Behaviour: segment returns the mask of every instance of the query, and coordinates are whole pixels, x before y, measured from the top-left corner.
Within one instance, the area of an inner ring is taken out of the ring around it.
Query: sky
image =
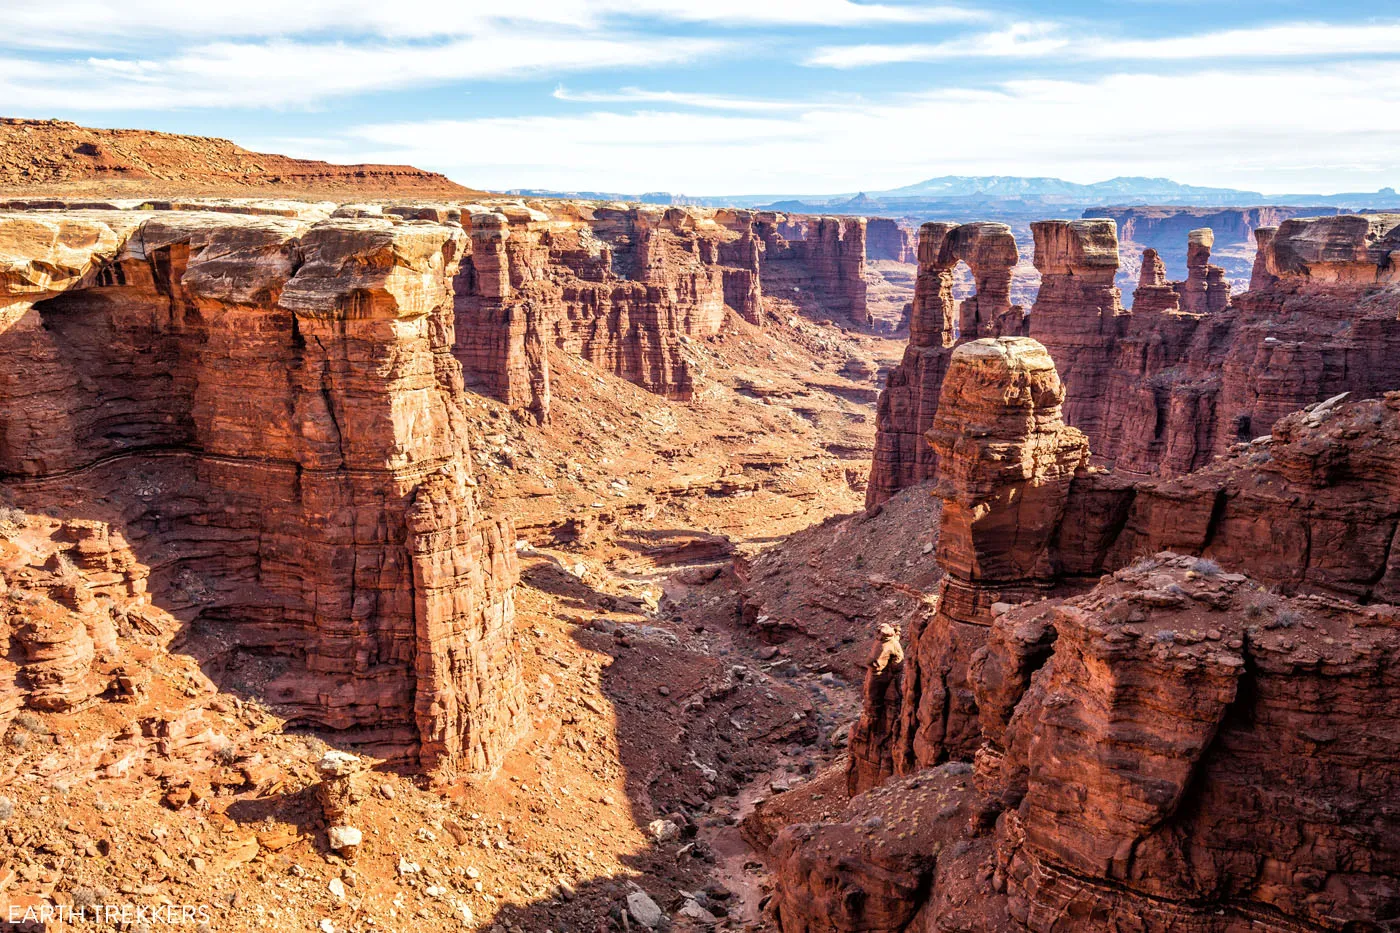
[[[681,193],[694,195],[827,194],[882,190],[941,175],[1045,175],[1086,183],[1124,174],[1274,193],[1361,191],[1400,185],[1400,6],[1340,0],[1012,0],[991,3],[825,0],[244,0],[235,3],[192,0],[0,0],[6,28],[0,36],[0,114],[226,137],[252,149],[334,161],[410,163],[474,187]]]

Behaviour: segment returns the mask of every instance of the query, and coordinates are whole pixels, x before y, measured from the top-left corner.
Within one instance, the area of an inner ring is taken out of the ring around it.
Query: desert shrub
[[[1279,610],[1276,615],[1274,620],[1276,625],[1281,628],[1292,628],[1301,621],[1302,615],[1296,610],[1286,607]]]
[[[1206,558],[1198,558],[1191,563],[1191,570],[1200,576],[1209,577],[1213,577],[1221,574],[1221,567],[1216,561]]]
[[[18,728],[34,734],[43,735],[49,734],[49,729],[40,717],[32,712],[24,711],[15,716],[12,724]]]
[[[1142,573],[1157,568],[1160,563],[1156,556],[1152,554],[1145,554],[1137,557],[1133,563],[1128,567],[1129,571],[1136,573]]]

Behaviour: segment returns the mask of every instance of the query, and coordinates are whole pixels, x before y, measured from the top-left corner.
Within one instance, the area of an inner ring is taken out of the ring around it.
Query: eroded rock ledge
[[[1400,392],[1357,402],[1336,398],[1281,419],[1271,436],[1232,448],[1212,466],[1185,477],[1135,481],[1089,468],[1084,435],[1062,422],[1063,389],[1035,340],[1005,338],[977,340],[954,350],[931,440],[938,449],[945,524],[937,558],[947,572],[937,601],[909,619],[906,657],[895,673],[870,671],[862,720],[852,736],[851,802],[837,821],[787,827],[768,853],[777,873],[776,914],[783,931],[1209,931],[1384,930],[1400,921],[1400,830],[1393,804],[1400,796],[1400,667],[1400,576],[1391,556],[1400,516]]]

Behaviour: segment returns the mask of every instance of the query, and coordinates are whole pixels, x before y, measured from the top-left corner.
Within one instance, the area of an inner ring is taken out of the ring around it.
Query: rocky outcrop
[[[783,931],[838,930],[1120,931],[1383,930],[1400,921],[1400,831],[1391,812],[1400,745],[1391,710],[1400,696],[1400,611],[1390,554],[1400,523],[1400,473],[1391,461],[1400,438],[1400,391],[1362,402],[1333,399],[1282,419],[1271,437],[1236,447],[1207,469],[1183,477],[1141,480],[1085,469],[1082,437],[1052,416],[990,419],[969,414],[967,386],[985,398],[1022,398],[1038,380],[1021,365],[963,368],[957,359],[1005,353],[1008,341],[983,340],[958,349],[932,439],[943,454],[938,490],[946,497],[938,559],[949,573],[931,625],[911,626],[899,699],[887,685],[866,699],[862,748],[852,748],[851,781],[860,793],[834,821],[790,826],[777,835],[768,853],[777,873],[776,916]],[[957,521],[957,496],[976,492],[971,523]],[[923,726],[922,741],[908,740],[910,719]],[[954,626],[960,612],[983,624]]]
[[[871,260],[886,260],[904,263],[915,263],[917,259],[917,235],[911,230],[892,219],[882,218],[870,218],[867,222],[866,232],[867,240],[866,246],[867,258]]]
[[[968,576],[958,566],[996,567],[1008,546],[1036,554],[1037,586],[1026,588],[1027,575],[989,574],[981,582],[998,601],[1024,601],[1030,593],[1082,588],[1142,554],[1165,550],[1201,556],[1286,593],[1308,593],[1366,603],[1400,601],[1390,555],[1400,522],[1400,487],[1394,450],[1400,435],[1400,392],[1388,392],[1380,399],[1353,401],[1340,395],[1279,420],[1270,436],[1237,445],[1208,467],[1183,476],[1142,479],[1092,468],[1076,470],[1067,492],[1047,514],[1058,516],[1052,529],[1019,520],[986,537],[947,534],[957,509],[945,502],[937,559],[949,573],[949,591]],[[1020,444],[1033,444],[1037,436],[1027,427],[1024,441],[993,444],[998,464],[1018,462]],[[965,437],[954,434],[953,450],[985,446],[982,423],[968,418]],[[1015,467],[996,481],[1023,510],[1030,507],[1015,493],[1025,470]],[[942,495],[959,491],[960,472],[941,478],[934,491]],[[929,440],[944,450],[950,448],[946,433],[934,430]],[[975,511],[979,521],[993,520],[997,509]],[[1035,472],[1037,488],[1048,484],[1050,474]],[[965,469],[950,460],[949,471]],[[939,611],[956,613],[956,603]],[[1006,391],[1021,391],[1015,382]]]
[[[1114,280],[1119,264],[1118,243],[1113,223],[1107,220],[1042,221],[1031,225],[1035,243],[1034,264],[1043,276],[1031,317],[1032,332],[1050,352],[1066,388],[1064,411],[1066,420],[1095,438],[1101,430],[1116,341],[1127,319]]]
[[[931,222],[920,227],[918,255],[919,269],[910,315],[910,340],[900,366],[891,371],[878,401],[876,446],[867,494],[868,507],[887,500],[894,492],[935,476],[937,455],[922,437],[933,424],[941,388],[954,346],[980,336],[1013,335],[1020,333],[1024,322],[1020,307],[1010,304],[1011,272],[1019,257],[1009,227],[1002,224],[955,224]],[[961,302],[954,298],[954,271],[960,262],[968,264],[976,284],[976,293]]]
[[[456,283],[457,352],[469,384],[543,420],[549,415],[550,353],[573,355],[666,397],[688,399],[694,384],[679,341],[716,333],[724,318],[727,293],[744,302],[738,310],[756,317],[757,281],[752,269],[733,268],[727,281],[718,244],[736,237],[712,220],[698,230],[695,217],[680,209],[598,209],[587,223],[552,220],[547,214],[523,206],[510,212],[478,210],[464,217],[471,244]],[[741,288],[733,277],[745,272],[750,276]]]
[[[1218,268],[1210,263],[1210,230],[1192,233],[1187,280],[1167,282],[1165,264],[1154,250],[1145,251],[1133,310],[1122,310],[1113,281],[1118,262],[1116,237],[1110,220],[1050,221],[1032,224],[1042,284],[1025,330],[1045,345],[1061,371],[1066,390],[1065,420],[1086,432],[1098,462],[1136,475],[1185,473],[1200,468],[1238,441],[1264,434],[1288,412],[1343,392],[1372,397],[1400,384],[1394,353],[1400,350],[1400,280],[1394,255],[1400,242],[1400,215],[1376,214],[1288,220],[1279,229],[1261,229],[1252,289],[1234,297]],[[897,490],[937,475],[933,454],[919,445],[946,369],[923,361],[931,354],[912,335],[906,365],[893,373],[882,404],[868,498],[874,505]]]
[[[969,752],[977,738],[976,715],[967,685],[967,658],[985,642],[993,602],[1042,591],[1055,580],[1049,551],[1064,513],[1074,475],[1087,464],[1087,444],[1081,431],[1065,426],[1061,417],[1063,390],[1052,362],[1041,345],[1027,338],[989,338],[963,344],[953,351],[938,412],[928,437],[940,461],[939,481],[934,491],[943,504],[936,558],[946,574],[941,583],[936,611],[920,611],[909,624],[909,650],[903,673],[903,712],[894,720],[875,696],[852,737],[852,789],[872,787],[889,760],[891,771],[900,775],[960,752]],[[884,734],[869,721],[871,715],[896,724]]]
[[[467,240],[459,227],[367,217],[308,223],[285,218],[202,213],[95,212],[0,216],[0,340],[10,364],[0,378],[0,479],[17,507],[103,522],[124,539],[148,576],[152,602],[184,622],[190,650],[221,683],[260,694],[294,721],[309,723],[384,757],[446,775],[492,769],[526,723],[511,620],[515,561],[510,521],[482,514],[472,489],[461,368],[453,357],[453,283]],[[28,654],[54,652],[61,626],[23,638]],[[88,649],[74,632],[70,657],[79,666]]]
[[[1000,760],[1000,804],[1008,808],[996,827],[997,860],[1010,920],[1028,930],[1049,930],[1054,916],[1070,912],[1091,918],[1086,929],[1114,929],[1115,918],[1135,917],[1142,929],[1382,929],[1400,918],[1400,835],[1384,804],[1398,793],[1394,765],[1400,743],[1384,712],[1400,689],[1393,667],[1400,644],[1400,619],[1392,606],[1372,607],[1319,598],[1282,599],[1237,575],[1217,573],[1197,560],[1166,556],[1125,569],[1087,596],[1049,611],[1055,646],[1001,731],[991,722],[986,757]],[[1004,616],[998,627],[1015,628],[1030,608]]]
[[[1085,209],[1083,218],[1106,218],[1115,221],[1124,255],[1136,255],[1147,248],[1155,250],[1177,276],[1186,265],[1189,252],[1188,238],[1193,230],[1208,228],[1213,232],[1213,259],[1222,269],[1225,280],[1238,291],[1248,283],[1254,257],[1257,232],[1260,228],[1275,227],[1289,219],[1328,216],[1342,213],[1340,208],[1325,206],[1269,206],[1235,208],[1210,208],[1175,206],[1103,207]],[[1125,264],[1118,283],[1128,296],[1132,281],[1123,281],[1122,274],[1132,271],[1129,264]]]
[[[104,523],[82,520],[61,521],[9,507],[0,508],[0,630],[11,649],[0,661],[4,684],[14,689],[0,690],[0,721],[7,721],[23,707],[48,712],[72,713],[105,696],[116,699],[133,697],[144,679],[137,665],[145,658],[123,650],[118,636],[159,631],[164,623],[162,612],[152,606],[146,588],[147,569],[138,561],[123,538]]]

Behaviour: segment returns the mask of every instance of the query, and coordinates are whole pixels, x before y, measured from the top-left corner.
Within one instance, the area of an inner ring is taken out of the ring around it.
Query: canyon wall
[[[41,188],[46,194],[68,191],[111,197],[122,192],[137,198],[278,191],[286,196],[339,194],[459,197],[473,192],[443,176],[407,165],[363,164],[338,164],[249,151],[225,139],[133,129],[104,129],[87,127],[61,120],[36,120],[0,117],[0,189],[28,195]]]
[[[458,337],[457,354],[471,386],[546,419],[549,406],[549,357],[552,352],[571,354],[668,398],[688,399],[694,387],[689,365],[681,350],[681,338],[713,335],[723,322],[727,295],[738,303],[734,310],[757,322],[760,298],[756,258],[737,235],[711,220],[700,226],[693,215],[681,209],[581,209],[582,219],[555,219],[539,211],[522,207],[467,212],[462,219],[471,241],[457,281],[455,308]],[[722,267],[722,252],[736,264]]]
[[[867,221],[866,234],[866,248],[867,258],[871,260],[886,260],[904,263],[913,263],[917,261],[917,234],[895,220],[886,218],[871,218]]]
[[[761,266],[767,292],[787,298],[813,315],[825,315],[863,326],[866,321],[866,286],[865,275],[867,219],[851,217],[799,217],[760,211],[752,215],[754,233],[764,242]]]
[[[777,919],[782,930],[983,931],[1380,931],[1400,922],[1400,824],[1390,804],[1400,793],[1400,726],[1392,712],[1400,693],[1400,571],[1391,554],[1400,525],[1400,391],[1369,400],[1331,399],[1282,418],[1270,436],[1233,446],[1211,466],[1187,476],[1137,480],[1089,467],[1083,436],[1060,418],[1064,389],[1036,341],[1006,338],[971,342],[953,352],[931,442],[938,447],[944,518],[936,558],[946,571],[937,602],[915,613],[899,677],[871,670],[862,720],[852,734],[850,785],[857,794],[836,819],[785,828],[771,845]]]
[[[550,355],[558,352],[580,358],[665,397],[686,400],[695,389],[690,363],[682,349],[684,340],[711,336],[722,327],[727,307],[754,325],[763,323],[764,293],[775,291],[809,313],[865,321],[864,220],[807,219],[747,211],[615,206],[563,203],[544,211],[523,205],[467,206],[460,215],[470,241],[456,284],[457,354],[470,385],[542,420],[548,418]]]
[[[454,358],[453,283],[467,240],[460,227],[376,217],[343,217],[312,224],[290,218],[190,212],[95,211],[0,215],[0,339],[8,365],[0,375],[0,490],[10,507],[97,524],[136,563],[152,604],[180,621],[184,647],[225,688],[266,699],[288,715],[379,757],[446,776],[492,770],[527,723],[513,627],[514,541],[510,520],[483,514],[474,497],[460,367]],[[34,663],[21,638],[19,665]]]
[[[1377,214],[1295,219],[1256,231],[1260,244],[1250,291],[1232,297],[1222,269],[1210,263],[1211,231],[1193,231],[1188,238],[1187,278],[1169,283],[1158,252],[1145,250],[1133,310],[1123,309],[1113,280],[1119,264],[1116,231],[1109,220],[1049,221],[1032,224],[1042,285],[1022,331],[1042,341],[1060,369],[1066,389],[1065,420],[1086,432],[1098,463],[1136,474],[1182,473],[1197,469],[1239,440],[1265,434],[1280,417],[1302,406],[1345,391],[1370,397],[1400,384],[1400,261],[1400,214]],[[927,365],[923,357],[943,358],[958,342],[988,333],[964,328],[954,339],[911,345],[882,398],[868,503],[875,505],[897,490],[937,475],[935,457],[918,439],[928,430],[946,365]],[[939,274],[942,259],[920,253],[920,276]],[[932,243],[946,236],[947,225],[924,225]]]
[[[1178,249],[1193,229],[1210,228],[1222,243],[1252,243],[1255,230],[1261,227],[1275,227],[1287,220],[1302,217],[1318,217],[1338,214],[1341,210],[1331,207],[1270,206],[1238,208],[1143,207],[1111,207],[1091,208],[1085,211],[1084,218],[1104,218],[1113,220],[1123,241],[1137,244],[1144,248]]]

